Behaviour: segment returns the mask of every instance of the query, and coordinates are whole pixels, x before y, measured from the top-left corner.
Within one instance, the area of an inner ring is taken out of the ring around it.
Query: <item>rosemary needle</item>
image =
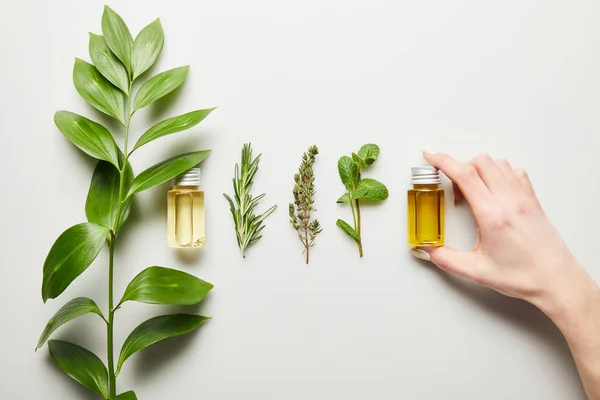
[[[246,248],[262,238],[261,232],[265,228],[264,221],[270,214],[274,212],[277,206],[273,206],[260,215],[255,214],[255,209],[260,201],[265,197],[264,193],[254,197],[250,193],[253,184],[253,180],[259,165],[261,154],[253,159],[252,152],[251,143],[246,143],[241,150],[241,165],[235,164],[233,183],[234,193],[234,199],[224,193],[225,198],[228,200],[233,218],[238,245],[244,258],[246,257]]]

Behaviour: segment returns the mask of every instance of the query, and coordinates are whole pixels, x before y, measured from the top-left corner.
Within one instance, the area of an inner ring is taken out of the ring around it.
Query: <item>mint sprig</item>
[[[348,203],[351,207],[353,219],[353,226],[339,218],[335,224],[343,231],[356,241],[359,251],[360,257],[363,257],[363,251],[361,231],[361,222],[360,199],[366,199],[376,201],[382,201],[387,199],[389,195],[387,187],[382,183],[374,179],[368,178],[362,179],[361,174],[362,169],[370,166],[378,159],[380,152],[380,148],[375,144],[364,144],[357,153],[352,153],[351,157],[347,156],[342,156],[338,162],[338,170],[341,180],[345,187],[347,192],[342,195],[337,201],[337,203]]]

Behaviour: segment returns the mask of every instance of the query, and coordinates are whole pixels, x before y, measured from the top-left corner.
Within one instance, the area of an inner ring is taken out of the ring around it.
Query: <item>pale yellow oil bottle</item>
[[[439,170],[432,166],[421,166],[411,168],[413,188],[408,191],[408,244],[412,247],[443,246],[444,242],[444,191],[440,187],[440,183]]]
[[[174,179],[172,183],[173,187],[168,193],[167,200],[168,213],[167,217],[168,223],[168,243],[170,247],[177,248],[195,248],[204,246],[205,242],[205,216],[204,193],[200,186],[201,182],[201,173],[200,168],[193,168],[184,174]]]

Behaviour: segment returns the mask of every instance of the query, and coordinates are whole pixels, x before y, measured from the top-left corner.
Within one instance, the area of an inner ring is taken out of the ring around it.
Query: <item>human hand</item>
[[[481,155],[467,163],[461,163],[448,155],[439,153],[423,153],[426,161],[438,168],[450,178],[470,205],[478,227],[477,245],[469,252],[461,252],[445,246],[413,249],[413,255],[422,259],[429,260],[443,270],[459,275],[509,296],[526,300],[542,308],[550,309],[554,304],[574,295],[573,290],[578,290],[592,280],[575,259],[541,207],[528,176],[524,170],[514,170],[506,160],[494,160],[488,155]]]

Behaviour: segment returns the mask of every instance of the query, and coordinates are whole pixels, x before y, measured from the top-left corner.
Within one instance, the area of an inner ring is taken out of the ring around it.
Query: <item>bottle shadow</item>
[[[202,248],[191,248],[189,249],[175,249],[175,254],[178,260],[179,261],[187,266],[191,266],[196,265],[200,263],[202,258],[203,258],[204,252]]]
[[[580,389],[580,397],[585,399],[585,393],[579,377],[575,363],[567,344],[561,332],[549,318],[537,308],[531,304],[522,300],[505,296],[488,288],[477,285],[442,271],[427,261],[417,260],[422,265],[438,275],[440,279],[464,297],[470,300],[477,306],[485,311],[494,315],[508,323],[532,334],[556,355],[564,367],[566,378],[575,382]]]

